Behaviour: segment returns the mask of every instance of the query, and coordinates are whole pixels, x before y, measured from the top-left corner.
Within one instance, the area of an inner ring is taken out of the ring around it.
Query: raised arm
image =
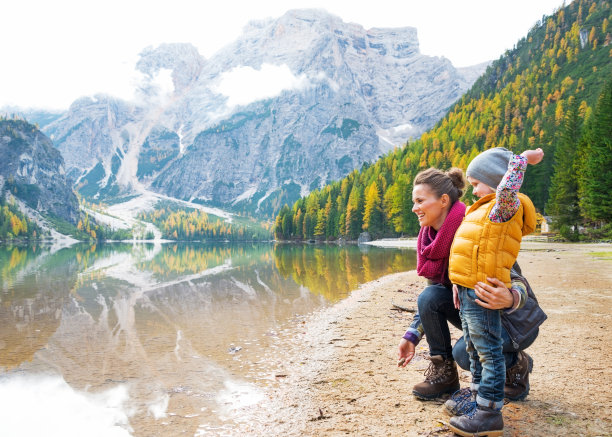
[[[498,223],[502,223],[511,219],[518,210],[520,206],[520,202],[518,198],[518,193],[524,179],[524,174],[528,164],[534,165],[541,162],[544,154],[541,148],[533,150],[526,150],[520,155],[513,155],[508,164],[508,169],[505,174],[496,191],[496,204],[492,209],[489,217],[491,221]]]

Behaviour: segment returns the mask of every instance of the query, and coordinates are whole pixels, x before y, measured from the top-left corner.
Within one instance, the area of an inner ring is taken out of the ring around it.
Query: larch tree
[[[381,235],[383,230],[383,218],[381,200],[378,188],[376,182],[372,182],[372,183],[367,190],[365,200],[365,208],[363,220],[363,230],[368,231],[373,236],[377,237]]]

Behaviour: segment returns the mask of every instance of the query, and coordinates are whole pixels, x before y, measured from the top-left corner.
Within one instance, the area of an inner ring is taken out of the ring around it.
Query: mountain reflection
[[[135,412],[129,423],[136,431],[162,425],[156,420],[172,411],[172,419],[163,421],[166,427],[174,422],[194,432],[203,420],[194,419],[204,411],[223,411],[219,400],[229,387],[240,387],[239,392],[252,390],[246,384],[257,384],[268,379],[273,366],[268,357],[281,333],[291,333],[295,328],[295,318],[342,299],[360,284],[390,273],[415,268],[414,251],[329,245],[247,244],[171,244],[121,244],[79,245],[59,249],[42,247],[0,247],[0,376],[47,372],[58,373],[72,387],[79,390],[107,390],[115,386],[129,384],[129,407]],[[213,427],[226,420],[215,414],[205,422]]]

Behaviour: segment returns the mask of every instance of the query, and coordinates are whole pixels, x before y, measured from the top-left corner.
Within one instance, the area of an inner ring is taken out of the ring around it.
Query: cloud
[[[168,95],[173,93],[175,89],[172,76],[173,72],[172,70],[166,68],[162,68],[146,82],[154,91],[158,95]]]
[[[173,78],[173,71],[166,68],[161,68],[151,75],[138,72],[136,77],[133,81],[135,92],[131,100],[135,100],[138,104],[149,104],[153,103],[162,104],[174,93],[175,89]]]
[[[300,90],[311,86],[311,80],[305,75],[295,76],[286,64],[278,66],[264,63],[259,71],[249,66],[236,67],[229,71],[221,74],[220,81],[212,90],[217,93],[224,95],[228,98],[227,106],[247,105],[255,101],[278,96],[282,91],[295,89]]]

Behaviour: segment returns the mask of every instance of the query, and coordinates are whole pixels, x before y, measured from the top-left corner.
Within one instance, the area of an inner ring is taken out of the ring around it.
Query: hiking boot
[[[473,391],[468,386],[455,392],[444,404],[444,412],[450,416],[460,416],[468,413],[475,407],[476,401],[476,396],[477,392]]]
[[[533,368],[533,360],[525,351],[519,351],[518,356],[517,363],[506,371],[506,379],[504,389],[504,397],[512,401],[519,401],[526,398],[530,390],[529,381],[529,374]]]
[[[503,435],[503,417],[501,411],[477,405],[466,415],[451,417],[449,424],[449,428],[456,434],[466,437],[481,437],[485,436],[492,437],[498,437]]]
[[[434,399],[446,393],[452,393],[460,389],[459,378],[455,361],[451,358],[444,359],[442,355],[437,355],[430,358],[431,362],[428,368],[425,372],[425,381],[415,385],[413,388],[413,393],[418,399],[429,400]]]

